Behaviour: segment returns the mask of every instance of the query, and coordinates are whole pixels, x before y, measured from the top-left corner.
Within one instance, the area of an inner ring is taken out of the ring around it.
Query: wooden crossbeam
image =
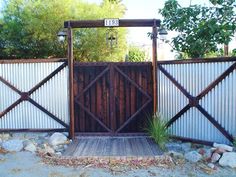
[[[153,27],[155,23],[157,27],[161,27],[160,26],[161,21],[158,19],[119,19],[119,26],[117,27]],[[77,21],[65,21],[64,24],[64,28],[69,28],[67,27],[76,28],[89,28],[104,27],[108,27],[104,25],[104,20],[79,20]]]

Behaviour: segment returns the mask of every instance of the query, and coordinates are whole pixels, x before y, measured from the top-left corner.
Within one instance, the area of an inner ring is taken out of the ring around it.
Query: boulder
[[[40,152],[54,154],[55,153],[54,149],[47,144],[43,144],[42,147],[38,147],[38,151]]]
[[[29,142],[24,148],[24,150],[29,151],[33,153],[37,150],[37,148],[35,144],[31,142]]]
[[[210,160],[212,155],[212,150],[208,148],[204,148],[205,152],[203,155],[203,158],[206,160]]]
[[[211,157],[211,161],[212,163],[216,163],[221,157],[221,155],[215,152],[214,152]]]
[[[12,139],[13,140],[9,140],[2,143],[2,147],[6,150],[9,151],[13,151],[18,152],[22,150],[23,148],[23,142],[22,140]]]
[[[219,164],[222,166],[228,166],[232,168],[236,168],[236,153],[234,152],[225,152],[219,161]]]
[[[214,152],[222,155],[223,153],[227,152],[225,149],[221,148],[216,148]]]
[[[191,143],[182,143],[181,145],[182,151],[187,152],[189,152],[191,149]]]
[[[169,142],[171,143],[166,143],[165,146],[168,151],[170,151],[181,152],[182,150],[181,145],[179,143]]]
[[[186,157],[184,158],[190,162],[195,163],[202,159],[202,155],[200,154],[196,151],[192,151],[185,153],[184,157]]]
[[[62,144],[66,144],[67,142],[67,138],[64,134],[60,133],[56,133],[58,132],[54,133],[48,140],[48,143],[52,146],[57,146]]]
[[[169,151],[167,154],[174,158],[179,159],[184,159],[184,155],[181,153],[173,151]]]
[[[9,133],[2,133],[1,135],[0,133],[0,137],[2,140],[3,141],[9,140],[11,136]]]
[[[216,168],[214,167],[216,166],[212,163],[208,163],[207,166],[212,169]]]
[[[60,152],[64,151],[64,145],[56,145],[58,146],[53,146],[54,151],[56,152]]]
[[[214,142],[213,147],[218,148],[220,148],[225,150],[231,152],[233,151],[233,147],[223,144],[219,144],[215,143]]]

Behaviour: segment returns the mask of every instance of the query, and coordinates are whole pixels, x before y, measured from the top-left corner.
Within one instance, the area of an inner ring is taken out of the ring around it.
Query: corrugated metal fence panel
[[[32,94],[29,96],[34,100],[43,107],[56,116],[61,120],[67,124],[69,124],[68,97],[68,70],[67,66],[58,73],[48,81]],[[26,92],[33,88],[37,84],[50,74],[61,65],[64,63],[62,62],[47,62],[45,63],[20,63],[0,64],[0,76],[2,77],[22,92]],[[49,116],[27,101],[23,101],[0,119],[0,129],[51,129],[66,128],[54,120]],[[0,110],[1,112],[9,106],[15,101],[20,98],[20,95],[4,84],[0,81]]]
[[[224,128],[232,135],[236,136],[236,87],[236,72],[235,70],[221,82],[203,98],[198,103]],[[192,96],[196,96],[209,85],[227,69],[235,62],[232,61],[224,62],[190,63],[161,64],[162,67],[172,75],[178,83],[184,87]],[[214,142],[226,143],[230,143],[216,127],[196,108],[192,107],[170,126],[169,130],[172,135],[188,138]],[[165,119],[169,121],[174,116],[189,103],[188,98],[158,69],[158,91],[157,89],[158,97],[158,110]]]

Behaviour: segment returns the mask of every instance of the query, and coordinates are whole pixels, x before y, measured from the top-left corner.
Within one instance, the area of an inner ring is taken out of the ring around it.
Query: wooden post
[[[74,68],[73,53],[73,34],[72,29],[69,23],[67,30],[68,30],[68,36],[67,34],[68,40],[68,59],[69,77],[69,106],[70,120],[70,124],[69,137],[72,139],[74,139],[74,120],[74,102],[73,79]]]
[[[152,58],[153,74],[153,107],[154,115],[157,111],[157,26],[155,18],[154,20],[154,24],[152,30]]]
[[[229,52],[229,48],[228,45],[224,44],[224,56],[226,56],[227,57]]]

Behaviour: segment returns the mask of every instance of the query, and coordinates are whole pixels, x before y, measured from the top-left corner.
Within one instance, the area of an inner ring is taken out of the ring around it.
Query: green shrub
[[[166,123],[160,115],[156,113],[157,114],[154,114],[152,118],[149,120],[147,128],[147,132],[151,138],[153,138],[155,142],[159,145],[159,147],[163,150],[165,149],[165,145],[166,143],[169,139],[169,135],[167,129]]]

